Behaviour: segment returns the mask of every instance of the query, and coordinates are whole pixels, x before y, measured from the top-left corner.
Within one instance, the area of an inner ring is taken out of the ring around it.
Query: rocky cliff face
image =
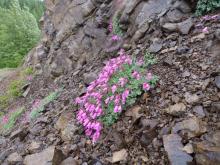
[[[42,39],[38,46],[29,53],[25,64],[34,66],[38,74],[31,80],[25,97],[20,98],[8,108],[16,109],[24,106],[26,110],[9,133],[1,135],[1,122],[0,126],[0,164],[23,164],[27,165],[40,164],[66,165],[72,164],[94,165],[123,164],[184,165],[188,164],[219,165],[220,145],[220,101],[220,30],[220,15],[209,15],[205,19],[193,17],[194,0],[45,0],[47,10],[42,20]],[[148,49],[159,61],[148,70],[160,77],[156,88],[140,96],[135,106],[128,109],[121,116],[117,123],[110,127],[103,128],[102,136],[96,144],[92,143],[77,124],[75,116],[77,109],[72,103],[73,99],[84,94],[89,83],[94,80],[107,59],[117,55],[117,51],[123,47],[129,55],[143,55]],[[109,25],[116,16],[123,35],[116,41],[111,40],[113,35],[109,29]],[[38,116],[32,120],[25,120],[33,112],[36,103],[40,104],[40,111]],[[48,96],[53,93],[59,89],[57,96],[48,102]]]
[[[128,48],[144,42],[144,47],[148,48],[151,42],[157,42],[155,38],[160,38],[162,31],[159,32],[154,30],[168,22],[171,23],[180,22],[189,15],[191,9],[187,2],[183,1],[169,0],[151,0],[147,1],[137,0],[133,1],[127,0],[107,0],[103,1],[95,0],[45,0],[46,7],[46,11],[42,21],[43,38],[37,48],[30,53],[27,63],[34,65],[38,69],[55,77],[57,77],[70,71],[81,69],[86,64],[90,64],[94,63],[94,60],[100,60],[110,55],[121,47]],[[124,35],[121,40],[114,44],[110,39],[112,34],[108,30],[108,26],[114,15],[117,15]],[[191,27],[187,25],[188,21],[183,30],[183,33],[188,33]],[[168,29],[174,27],[168,27]]]

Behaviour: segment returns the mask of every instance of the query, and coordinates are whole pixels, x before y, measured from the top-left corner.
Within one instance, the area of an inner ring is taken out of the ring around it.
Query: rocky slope
[[[3,133],[0,137],[0,164],[9,164],[42,165],[51,164],[55,165],[92,164],[98,165],[103,164],[161,164],[184,165],[188,164],[215,165],[220,164],[220,122],[219,118],[220,108],[220,51],[220,16],[206,21],[202,21],[204,27],[208,27],[208,31],[203,32],[197,25],[201,23],[201,19],[193,17],[193,1],[175,0],[138,0],[134,1],[124,0],[45,0],[47,9],[42,20],[43,37],[39,45],[28,54],[25,64],[34,66],[38,75],[30,82],[28,94],[24,97],[17,100],[11,107],[25,106],[27,115],[32,109],[32,105],[36,99],[41,99],[57,89],[63,87],[58,98],[46,105],[41,115],[37,119],[30,121],[23,121],[25,114],[18,120],[16,126],[11,132]],[[111,127],[105,129],[99,143],[93,144],[82,132],[75,120],[75,108],[71,101],[76,97],[83,94],[87,85],[94,80],[107,59],[117,56],[117,51],[123,47],[129,54],[142,55],[148,50],[156,56],[159,62],[150,68],[152,72],[158,75],[160,79],[158,85],[153,91],[142,95],[136,105],[123,114],[118,122]],[[123,38],[116,42],[112,42],[111,38],[112,34],[108,30],[109,23],[113,16],[119,12],[120,25],[123,30]]]

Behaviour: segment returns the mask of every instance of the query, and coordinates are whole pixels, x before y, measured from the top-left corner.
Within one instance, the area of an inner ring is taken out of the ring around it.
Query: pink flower
[[[110,99],[111,102],[114,98],[114,96],[111,96]]]
[[[151,80],[153,78],[152,73],[148,73],[147,76],[147,80]]]
[[[137,63],[137,65],[141,66],[141,65],[145,64],[144,63],[143,59],[140,59]]]
[[[28,81],[32,81],[33,80],[33,76],[28,76],[27,79]]]
[[[2,119],[2,121],[4,124],[8,123],[9,119],[7,116],[3,116]]]
[[[116,84],[115,86],[114,84],[112,87],[112,93],[114,94],[116,92],[117,88]]]
[[[215,15],[211,16],[211,19],[215,19],[214,20],[218,18],[220,16],[218,15]]]
[[[111,33],[113,30],[113,26],[112,22],[111,22],[108,27],[108,29]]]
[[[116,41],[120,40],[120,37],[118,35],[114,35],[110,38],[114,41]]]
[[[77,104],[80,104],[81,102],[81,100],[78,96],[75,100],[76,105]]]
[[[126,102],[127,97],[129,96],[129,92],[131,92],[127,89],[123,92],[122,97],[122,103],[125,104]]]
[[[95,132],[97,133],[93,134],[92,139],[93,143],[97,142],[97,141],[100,137],[100,132]]]
[[[207,15],[201,18],[206,21],[207,21],[211,19],[211,17]]]
[[[115,106],[114,109],[115,114],[116,113],[120,113],[122,111],[122,107],[120,106]]]
[[[196,25],[194,25],[198,28],[200,28],[204,26],[202,25],[204,24],[200,23]]]
[[[124,49],[120,49],[119,54],[120,56],[125,55],[125,50]]]
[[[120,78],[119,81],[120,86],[123,87],[124,87],[127,82],[127,79],[125,78]]]
[[[117,106],[120,102],[120,98],[121,100],[120,95],[116,95],[114,102]]]
[[[87,136],[91,136],[92,134],[92,129],[87,129],[85,132],[85,133]]]
[[[150,85],[147,83],[143,83],[143,89],[146,91],[150,90]]]
[[[208,28],[209,27],[205,27],[202,31],[204,33],[209,33]]]
[[[110,98],[109,97],[105,99],[105,104],[108,104],[110,102]]]
[[[38,108],[36,107],[40,106],[40,104],[41,100],[39,99],[38,99],[34,101],[33,108]]]
[[[133,78],[135,78],[139,80],[141,76],[140,75],[137,71],[134,71],[132,74]]]

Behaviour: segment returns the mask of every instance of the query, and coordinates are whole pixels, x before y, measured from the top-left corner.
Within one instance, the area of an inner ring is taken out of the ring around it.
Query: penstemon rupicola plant
[[[135,103],[137,97],[141,95],[143,91],[147,92],[156,85],[158,78],[151,73],[146,69],[157,61],[149,54],[147,54],[141,59],[137,60],[137,58],[127,55],[123,49],[119,51],[119,56],[108,61],[105,66],[100,73],[97,79],[90,84],[87,88],[86,94],[81,97],[75,98],[75,103],[79,105],[79,109],[77,113],[77,120],[83,127],[87,136],[91,137],[93,142],[96,142],[100,137],[103,126],[110,126],[116,122],[123,110],[126,110],[127,107]]]

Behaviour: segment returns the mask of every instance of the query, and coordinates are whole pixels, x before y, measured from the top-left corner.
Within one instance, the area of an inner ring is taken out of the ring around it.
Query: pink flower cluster
[[[6,115],[5,114],[2,118],[2,123],[4,124],[8,123],[9,119],[10,118]]]
[[[90,84],[87,88],[86,94],[81,97],[77,97],[75,100],[75,104],[79,105],[79,109],[77,113],[77,120],[83,127],[85,131],[85,134],[91,138],[94,143],[100,138],[102,128],[102,124],[99,120],[103,115],[104,117],[107,107],[111,104],[115,105],[113,109],[114,113],[121,113],[131,92],[132,91],[125,86],[129,83],[128,77],[120,77],[115,85],[110,83],[112,77],[119,71],[123,70],[125,64],[129,65],[133,65],[131,57],[125,54],[125,52],[122,48],[119,53],[119,57],[109,60],[98,76],[98,78]],[[134,70],[132,74],[133,79],[141,79],[141,74],[137,71]],[[150,90],[150,84],[146,82],[143,85],[143,90],[147,91]],[[153,74],[149,73],[145,76],[145,80],[151,80]],[[119,89],[123,91],[119,93]]]
[[[124,53],[124,49],[119,52],[120,56],[119,57],[112,59],[106,63],[106,65],[103,69],[99,75],[97,80],[93,81],[88,87],[87,89],[87,93],[83,96],[79,98],[79,97],[75,99],[75,103],[80,105],[80,108],[77,114],[77,119],[80,124],[82,124],[85,130],[86,135],[91,137],[93,141],[94,142],[95,142],[99,139],[102,126],[100,122],[98,120],[99,117],[104,114],[103,109],[102,102],[103,102],[103,98],[108,92],[112,92],[113,94],[117,91],[118,87],[117,85],[113,85],[111,88],[108,84],[108,82],[113,74],[120,69],[125,64],[131,64],[132,60],[129,56]],[[104,101],[107,105],[110,101],[114,101],[115,106],[114,111],[115,113],[123,111],[121,106],[120,104],[121,100],[124,105],[129,94],[129,90],[128,89],[124,91],[122,95],[119,95],[119,94],[115,96],[107,97]],[[124,87],[127,81],[124,77],[120,79],[120,85]]]
[[[117,35],[114,35],[111,37],[112,41],[118,41],[122,38],[121,37]]]
[[[206,27],[204,26],[205,22],[210,21],[216,21],[220,19],[220,15],[215,15],[211,16],[208,15],[204,16],[201,18],[200,24],[199,22],[196,26],[196,27],[203,30],[201,31],[204,33],[209,33],[209,31],[208,27]]]
[[[108,28],[109,32],[112,32],[113,30],[113,24],[114,23],[110,22]]]

